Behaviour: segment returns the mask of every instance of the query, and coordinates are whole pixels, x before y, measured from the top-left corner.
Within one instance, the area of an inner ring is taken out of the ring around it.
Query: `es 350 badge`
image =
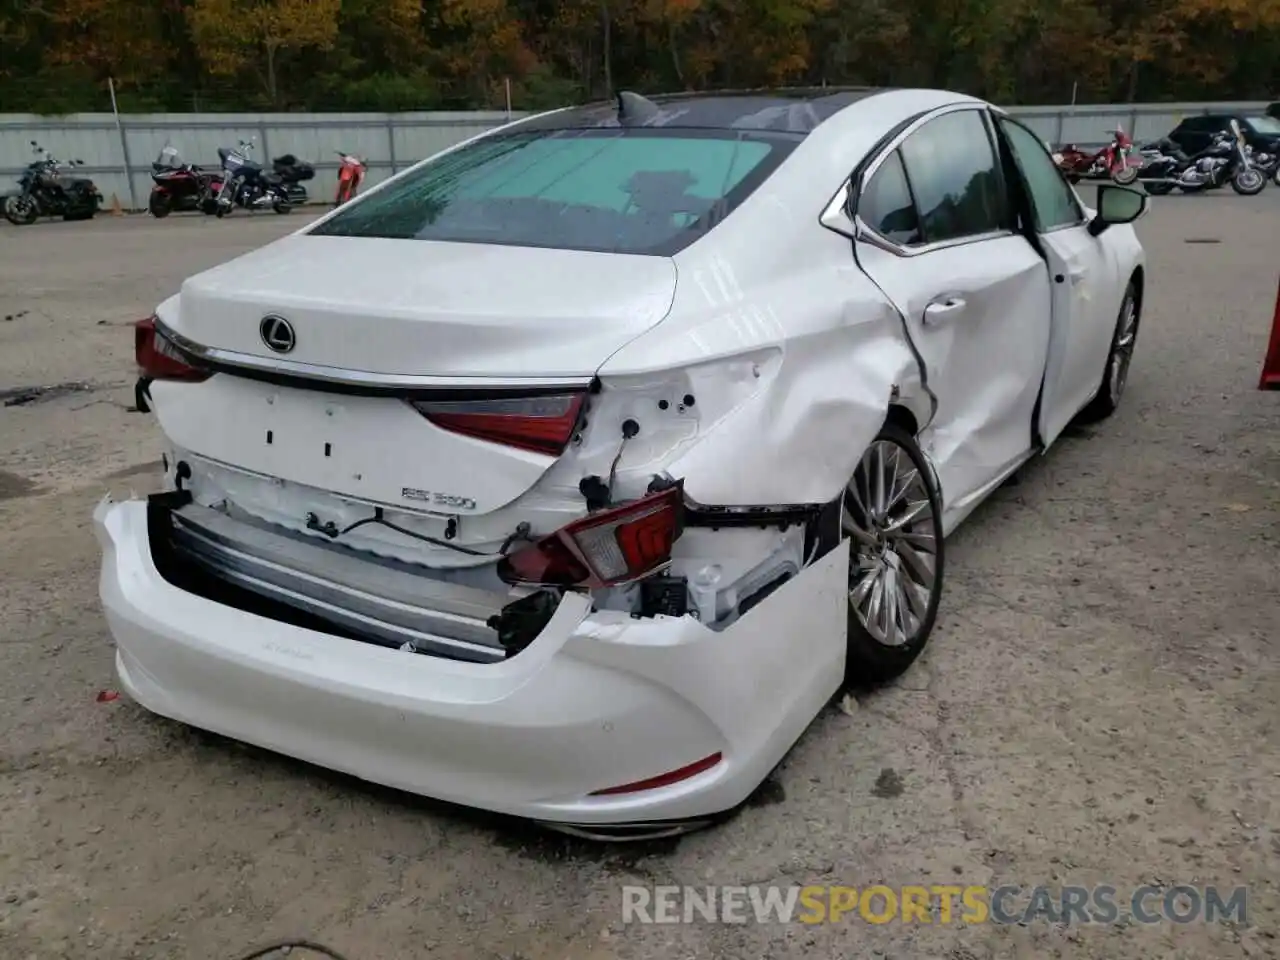
[[[474,511],[477,507],[475,500],[470,498],[449,494],[408,487],[403,487],[401,493],[402,498],[430,504],[435,507],[453,510]]]

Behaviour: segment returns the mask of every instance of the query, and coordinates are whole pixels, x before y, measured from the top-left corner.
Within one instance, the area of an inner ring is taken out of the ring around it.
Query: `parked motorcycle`
[[[312,164],[300,160],[291,153],[273,159],[273,173],[280,178],[290,203],[294,205],[305,204],[308,200],[308,193],[302,182],[314,179],[315,169]]]
[[[355,197],[367,171],[367,164],[365,160],[355,154],[348,154],[342,151],[334,151],[340,156],[338,175],[338,182],[335,200],[335,206],[339,206]]]
[[[154,185],[150,194],[148,208],[150,213],[157,218],[162,218],[175,211],[193,211],[199,209],[203,200],[212,193],[214,184],[221,185],[223,177],[222,172],[206,171],[196,165],[184,162],[176,149],[167,145],[152,164]]]
[[[1251,162],[1265,177],[1278,186],[1280,186],[1280,149],[1276,152],[1255,152],[1252,147],[1246,147]]]
[[[237,148],[219,148],[218,153],[222,165],[223,179],[221,185],[211,185],[208,202],[202,204],[202,209],[210,210],[220,219],[238,207],[251,210],[270,206],[278,214],[288,213],[291,207],[286,189],[280,177],[274,173],[265,171],[261,165],[249,158],[255,143],[255,137],[248,141],[240,140]]]
[[[1260,193],[1267,184],[1267,177],[1253,162],[1239,124],[1232,119],[1230,129],[1219,132],[1207,148],[1190,156],[1179,149],[1176,144],[1166,138],[1143,146],[1142,151],[1145,161],[1139,178],[1150,195],[1164,195],[1177,188],[1188,194],[1219,188],[1229,183],[1238,194],[1250,196]]]
[[[1121,127],[1109,132],[1112,139],[1106,146],[1096,152],[1083,151],[1075,144],[1067,144],[1053,154],[1054,161],[1073,184],[1083,179],[1109,178],[1120,185],[1130,184],[1139,177],[1140,160],[1132,156],[1134,143]]]
[[[33,224],[40,216],[61,216],[65,220],[78,220],[91,219],[100,208],[103,198],[91,179],[63,176],[62,167],[84,166],[84,160],[59,161],[32,139],[31,146],[37,157],[26,169],[19,179],[19,192],[4,198],[4,217],[16,226]]]

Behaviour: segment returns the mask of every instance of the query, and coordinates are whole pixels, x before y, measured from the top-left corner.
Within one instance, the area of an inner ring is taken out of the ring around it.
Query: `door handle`
[[[947,317],[957,315],[966,305],[966,301],[962,297],[948,295],[937,299],[929,303],[924,310],[923,322],[926,326],[938,323]]]
[[[1070,281],[1073,286],[1080,284],[1087,276],[1088,270],[1077,270],[1075,271],[1070,271],[1069,274]]]

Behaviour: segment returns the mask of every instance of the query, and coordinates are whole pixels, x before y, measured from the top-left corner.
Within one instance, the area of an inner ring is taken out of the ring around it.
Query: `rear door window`
[[[487,137],[438,158],[350,206],[312,231],[314,235],[366,237],[489,243],[670,256],[721,221],[781,164],[799,138],[792,135],[727,130],[599,129],[538,131]]]
[[[981,112],[975,109],[951,112],[931,120],[909,136],[899,148],[919,215],[924,242],[928,244],[974,238],[1011,229],[1013,217],[1001,171],[986,122]]]

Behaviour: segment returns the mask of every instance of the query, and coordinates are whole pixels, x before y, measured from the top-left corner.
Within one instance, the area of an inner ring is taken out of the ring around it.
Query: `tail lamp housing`
[[[564,451],[575,432],[586,398],[586,392],[566,392],[561,394],[526,397],[500,397],[461,401],[411,401],[414,408],[436,426],[463,435],[550,456],[559,456]]]
[[[210,371],[194,365],[164,334],[159,331],[154,316],[138,321],[135,325],[135,358],[142,375],[152,381],[170,381],[199,382],[205,380],[211,375]]]
[[[499,562],[497,572],[506,583],[546,586],[600,588],[619,585],[642,579],[662,569],[670,562],[673,545],[683,531],[684,521],[683,485],[679,484],[628,503],[596,512],[571,523],[552,534],[510,553]]]

